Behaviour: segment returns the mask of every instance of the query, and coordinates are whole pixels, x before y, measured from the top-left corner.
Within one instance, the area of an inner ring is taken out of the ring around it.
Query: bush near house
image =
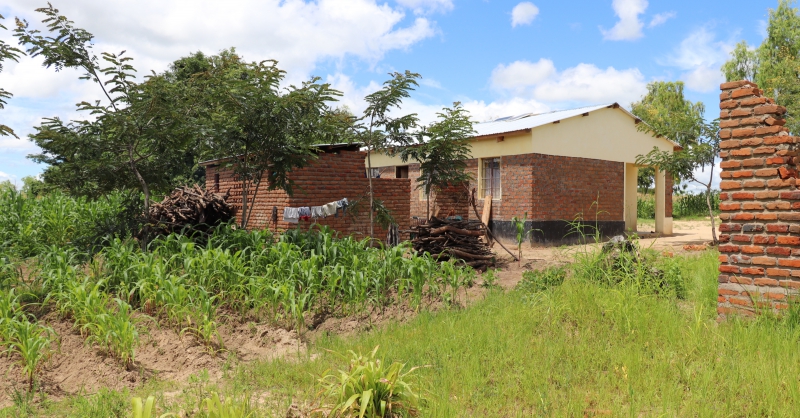
[[[676,193],[673,198],[673,218],[708,217],[708,211],[705,193]],[[638,194],[637,201],[637,208],[638,218],[643,219],[655,219],[655,196],[652,194]],[[712,206],[716,216],[719,212],[719,191],[712,192]]]

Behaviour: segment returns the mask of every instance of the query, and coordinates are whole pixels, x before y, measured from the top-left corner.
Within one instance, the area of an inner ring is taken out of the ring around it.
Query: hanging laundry
[[[336,216],[338,216],[338,210],[341,209],[344,216],[345,214],[346,216],[346,209],[348,205],[348,198],[344,198],[340,200],[335,202],[337,207],[337,211]]]
[[[322,211],[325,217],[330,216],[336,215],[337,209],[337,204],[335,201],[326,204],[322,206]]]
[[[323,218],[326,216],[323,211],[323,206],[315,206],[311,207],[311,216],[314,218]]]
[[[284,221],[291,223],[298,223],[299,219],[299,209],[297,208],[285,207],[283,217]]]
[[[311,211],[309,207],[300,207],[299,209],[298,207],[299,213],[299,219],[302,220],[306,221],[310,220],[311,215]]]

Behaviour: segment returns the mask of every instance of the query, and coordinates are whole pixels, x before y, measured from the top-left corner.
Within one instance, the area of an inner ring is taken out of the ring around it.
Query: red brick
[[[752,284],[753,280],[749,278],[738,276],[731,276],[729,279],[730,283],[745,284],[749,285]],[[742,274],[754,274],[752,273],[745,273],[746,270],[757,270],[753,268],[742,268]],[[762,271],[762,272],[757,274],[763,274],[764,270],[762,269],[757,269]]]
[[[790,144],[795,143],[794,137],[790,136],[771,136],[763,138],[763,143],[767,145]]]
[[[786,221],[796,221],[800,220],[800,213],[793,212],[791,213],[779,213],[778,215],[778,219]]]
[[[752,259],[752,263],[755,264],[761,265],[770,266],[776,265],[776,259],[772,257],[755,257],[753,258]]]
[[[738,266],[726,265],[721,265],[719,266],[719,270],[720,272],[729,273],[733,273],[735,274],[740,272],[740,268]]]
[[[742,171],[737,171],[733,172],[723,171],[723,173],[731,173],[731,177],[735,178],[752,177],[754,173],[752,170],[740,170]]]
[[[741,268],[741,274],[754,275],[763,275],[765,270],[763,268],[757,267],[749,267],[745,268]],[[739,284],[751,284],[753,280],[749,279],[746,279],[746,282],[742,282]]]
[[[739,252],[740,248],[739,246],[733,245],[720,245],[718,249],[720,252],[725,253]]]
[[[762,97],[749,97],[751,98],[746,98],[741,100],[740,105],[743,106],[752,106],[761,104],[765,104],[767,102],[766,98]]]
[[[777,126],[764,126],[756,128],[756,134],[758,135],[775,134],[781,132],[788,131],[788,129],[781,126],[775,125]]]
[[[742,165],[740,161],[733,160],[735,161],[722,161],[719,166],[723,169],[727,169],[738,168]]]
[[[763,254],[764,252],[764,248],[759,246],[742,246],[741,248],[741,252],[747,254]]]
[[[751,85],[751,82],[749,82],[745,80],[740,80],[738,81],[734,81],[721,83],[720,85],[720,89],[723,90],[731,90]]]
[[[730,156],[743,157],[747,157],[752,155],[753,151],[751,148],[742,148],[740,149],[735,149],[729,152]]]
[[[755,198],[755,194],[752,192],[735,192],[731,194],[731,196],[734,200],[751,200]]]
[[[763,158],[752,158],[741,161],[742,166],[747,167],[752,167],[761,166],[765,164],[765,159]]]
[[[777,243],[783,245],[800,245],[800,237],[786,236],[780,236],[778,237],[777,238]]]
[[[766,163],[769,165],[780,165],[788,163],[788,158],[784,157],[779,157],[775,156],[777,157],[770,157],[766,159]]]
[[[748,202],[743,204],[742,208],[745,210],[762,210],[764,206],[760,203],[750,202]]]
[[[790,192],[786,191],[782,191],[779,195],[780,199],[789,200],[800,200],[800,191],[794,191]]]
[[[778,197],[779,193],[778,191],[762,191],[758,192],[755,192],[754,197],[756,199],[775,199]]]
[[[730,111],[730,117],[746,117],[752,115],[753,112],[752,109],[744,109],[740,108],[738,109],[734,109]]]
[[[799,289],[800,289],[800,281],[790,280],[781,280],[780,282],[780,286],[788,288]]]
[[[742,187],[742,183],[738,181],[723,181],[720,183],[720,187],[722,190],[733,189],[737,189]]]
[[[730,98],[734,99],[749,96],[760,96],[758,87],[743,87],[733,90],[730,94]]]
[[[766,272],[768,276],[773,276],[788,277],[790,274],[789,270],[783,269],[768,268]],[[774,285],[777,286],[777,281],[775,281]],[[756,283],[758,286],[758,279],[756,279]]]
[[[732,241],[737,242],[742,242],[747,243],[751,242],[751,236],[747,235],[735,235],[733,236],[732,237]]]
[[[783,233],[788,232],[789,226],[790,225],[782,224],[768,224],[767,227],[767,231],[770,232],[776,232]]]
[[[755,154],[774,154],[777,150],[773,147],[757,147],[759,148],[755,148],[752,152]]]
[[[771,213],[759,213],[755,215],[755,219],[762,220],[776,220],[778,219],[778,215]]]
[[[724,224],[720,224],[719,230],[722,232],[730,232],[741,231],[742,228],[741,224],[730,224],[722,223]]]
[[[755,113],[756,115],[769,114],[783,114],[787,111],[784,107],[776,105],[762,105],[754,108]]]
[[[720,202],[719,207],[720,210],[729,211],[734,210],[738,210],[742,207],[740,203],[726,203]]]
[[[798,176],[798,171],[792,168],[780,167],[778,171],[779,171],[780,177],[783,179],[793,178],[797,178]]]
[[[759,177],[774,176],[778,175],[778,169],[772,168],[767,168],[765,169],[760,169],[755,171],[755,175]]]
[[[785,267],[800,268],[800,259],[779,259],[778,261],[778,265]]]
[[[778,280],[767,278],[756,278],[753,283],[757,286],[778,286],[779,283]],[[769,275],[773,275],[769,272],[777,269],[767,269],[767,274]]]
[[[789,256],[791,253],[791,249],[784,247],[771,247],[767,248],[767,254],[781,256]],[[771,237],[769,238],[775,239],[775,237]]]
[[[762,244],[760,245],[769,244],[775,244],[776,240],[776,237],[772,236],[758,235],[760,236],[755,236],[753,242],[755,244]]]
[[[735,138],[748,137],[752,136],[756,134],[757,129],[753,128],[736,128],[738,129],[733,129],[731,135]]]

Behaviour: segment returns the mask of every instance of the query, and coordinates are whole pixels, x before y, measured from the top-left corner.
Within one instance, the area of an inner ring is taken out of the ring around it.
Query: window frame
[[[498,195],[492,194],[492,200],[502,200],[502,157],[492,157],[480,158],[478,162],[479,163],[478,172],[478,182],[479,196],[481,199],[485,199],[487,192],[485,185],[486,177],[486,171],[484,163],[488,160],[497,160],[497,167],[496,169],[498,181],[497,180],[498,187],[497,191],[499,191]],[[493,184],[495,176],[491,176]],[[494,186],[489,188],[494,190]]]

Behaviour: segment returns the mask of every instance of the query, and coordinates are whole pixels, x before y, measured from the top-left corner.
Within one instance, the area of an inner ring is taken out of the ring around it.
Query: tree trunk
[[[711,186],[709,182],[706,193],[706,200],[709,212],[711,223],[713,244],[716,245],[718,244],[718,239],[716,233],[716,229],[714,216],[713,209],[711,202]]]
[[[134,173],[142,188],[144,195],[144,212],[146,216],[149,214],[150,202],[150,191],[146,181],[141,174],[136,166],[135,161],[133,157],[133,147],[128,147],[129,160],[130,168]],[[147,248],[148,242],[149,241],[147,227],[146,225],[141,244],[143,250]]]
[[[367,159],[367,173],[369,189],[369,231],[370,239],[372,239],[374,234],[374,214],[373,216],[374,206],[373,191],[371,159],[372,146],[369,143],[367,146],[368,150]]]

